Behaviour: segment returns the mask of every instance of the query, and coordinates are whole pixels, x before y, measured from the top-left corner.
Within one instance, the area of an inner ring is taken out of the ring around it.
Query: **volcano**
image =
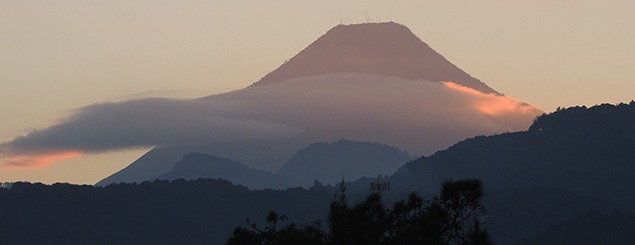
[[[413,156],[429,155],[470,137],[526,130],[535,118],[543,113],[540,109],[501,94],[457,67],[427,45],[403,25],[391,22],[336,26],[278,68],[246,88],[222,94],[217,94],[156,109],[146,100],[144,105],[159,111],[179,111],[177,119],[162,114],[156,117],[164,127],[159,131],[146,132],[148,128],[136,126],[157,123],[147,117],[125,118],[135,123],[122,122],[138,129],[127,134],[121,133],[121,137],[135,137],[137,143],[148,135],[163,140],[153,149],[127,167],[101,181],[97,185],[148,180],[169,172],[183,156],[195,152],[217,156],[240,162],[252,168],[274,173],[299,150],[315,142],[331,142],[342,139],[385,144],[406,151]],[[120,107],[127,109],[130,105],[110,105],[114,115]],[[365,166],[378,169],[382,166]],[[142,104],[132,101],[127,104]],[[332,172],[339,177],[343,175]]]
[[[423,80],[435,82],[449,81],[485,93],[499,93],[457,67],[431,48],[410,31],[406,26],[392,22],[385,23],[370,23],[355,25],[339,25],[333,28],[306,48],[272,72],[250,86],[262,86],[279,83],[294,78],[335,73],[357,73],[396,77],[411,80]]]

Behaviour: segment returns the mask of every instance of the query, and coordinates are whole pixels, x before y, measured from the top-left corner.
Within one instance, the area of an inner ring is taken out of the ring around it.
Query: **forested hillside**
[[[435,188],[441,179],[476,178],[482,179],[489,193],[485,201],[492,217],[488,222],[495,240],[510,244],[522,237],[528,237],[551,226],[559,225],[581,213],[593,211],[608,213],[618,210],[630,213],[635,212],[635,111],[635,102],[616,105],[604,104],[591,107],[571,107],[538,117],[528,131],[476,137],[460,142],[449,148],[427,157],[423,157],[407,164],[391,177],[390,181],[404,186],[419,182],[428,188]]]
[[[262,224],[267,213],[273,211],[286,214],[298,223],[311,222],[323,217],[326,213],[331,196],[325,192],[298,188],[283,190],[268,190],[256,191],[221,180],[201,179],[194,181],[185,181],[181,179],[172,182],[164,181],[145,182],[140,184],[114,184],[103,187],[84,186],[65,184],[48,185],[25,183],[15,183],[11,189],[0,189],[0,238],[1,244],[223,244],[228,238],[235,227],[245,224],[246,219]]]

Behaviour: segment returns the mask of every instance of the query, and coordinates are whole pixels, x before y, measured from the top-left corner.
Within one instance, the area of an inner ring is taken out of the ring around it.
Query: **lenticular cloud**
[[[257,86],[193,100],[179,100],[155,98],[91,105],[79,109],[61,123],[0,144],[0,153],[5,167],[42,167],[61,159],[84,154],[151,146],[175,146],[202,149],[208,153],[237,160],[256,168],[275,170],[291,157],[288,152],[298,150],[313,142],[344,139],[384,143],[403,149],[414,155],[427,155],[469,137],[527,129],[535,117],[543,113],[539,109],[508,97],[484,93],[449,82],[442,83],[354,73],[340,73],[297,78],[266,86]],[[277,142],[287,142],[286,149],[270,149]],[[253,151],[261,146],[268,151]]]

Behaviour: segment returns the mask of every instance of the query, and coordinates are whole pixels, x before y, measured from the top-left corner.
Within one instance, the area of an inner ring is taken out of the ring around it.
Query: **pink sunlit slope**
[[[435,82],[448,81],[486,93],[499,93],[479,80],[471,76],[451,63],[412,33],[406,26],[392,22],[386,23],[371,23],[351,25],[338,25],[272,72],[262,78],[251,86],[259,86],[273,84],[294,78],[308,76],[323,75],[333,73],[358,73],[396,77],[411,80],[425,80]]]

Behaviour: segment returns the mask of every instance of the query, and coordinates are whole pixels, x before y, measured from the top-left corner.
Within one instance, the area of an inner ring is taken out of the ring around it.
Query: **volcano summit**
[[[332,29],[274,71],[266,75],[251,86],[263,86],[277,83],[297,77],[312,76],[335,73],[356,73],[395,77],[410,80],[423,80],[435,82],[449,81],[485,93],[499,93],[477,79],[469,75],[448,61],[413,34],[407,27],[393,22],[386,23],[371,23],[356,25],[338,25]]]

